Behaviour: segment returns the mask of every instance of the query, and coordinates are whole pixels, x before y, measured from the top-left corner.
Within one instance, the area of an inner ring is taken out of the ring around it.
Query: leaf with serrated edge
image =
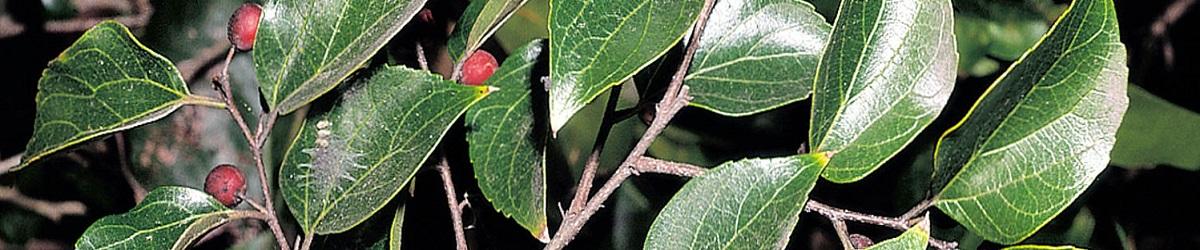
[[[830,42],[819,66],[814,88],[810,137],[815,150],[834,153],[822,177],[837,183],[853,182],[865,177],[897,153],[937,117],[947,102],[955,80],[957,55],[953,33],[953,15],[950,0],[856,0],[843,2],[832,31]]]
[[[264,3],[253,53],[258,82],[267,105],[281,114],[287,114],[307,104],[326,92],[330,91],[364,63],[402,28],[424,5],[427,0],[335,0],[307,1],[275,0]]]
[[[910,228],[900,235],[894,238],[883,241],[866,248],[866,250],[903,250],[926,249],[928,246],[928,242],[930,237],[929,230],[929,223],[928,216],[924,216],[917,225]]]
[[[787,244],[788,238],[797,223],[799,214],[807,200],[809,191],[813,188],[824,165],[828,159],[823,152],[785,157],[762,159],[751,159],[725,163],[691,180],[673,197],[655,220],[645,241],[645,249],[726,249],[732,247],[740,249],[780,249]]]
[[[395,66],[386,66],[376,71],[373,76],[348,90],[337,105],[330,111],[309,117],[288,150],[280,170],[280,179],[283,197],[305,233],[327,234],[343,232],[369,218],[399,192],[425,160],[456,119],[469,107],[487,95],[488,87],[469,87],[447,81],[432,73]]]
[[[105,216],[88,227],[75,244],[75,249],[185,249],[194,241],[205,235],[210,230],[229,221],[249,217],[251,212],[229,209],[204,192],[186,187],[164,186],[152,190],[141,203],[128,212],[123,214]]]
[[[185,104],[215,103],[191,95],[178,71],[170,61],[142,45],[129,31],[126,27],[115,21],[104,21],[91,28],[54,60],[50,62],[38,83],[37,108],[33,135],[26,147],[26,156],[21,163],[9,171],[15,171],[36,162],[53,153],[94,138],[141,125],[164,117]]]
[[[560,130],[575,113],[606,90],[622,82],[663,54],[683,37],[695,21],[702,6],[702,0],[600,0],[590,1],[568,0],[551,0],[551,9],[549,17],[550,57],[549,110],[550,129],[555,133]]]
[[[470,52],[477,49],[493,34],[528,0],[472,0],[452,31],[447,42],[448,52],[452,61],[457,62]]]
[[[1128,91],[1130,103],[1116,136],[1116,142],[1111,154],[1111,164],[1129,168],[1153,167],[1157,165],[1168,165],[1187,170],[1196,171],[1200,170],[1200,146],[1195,142],[1200,142],[1200,114],[1171,103],[1154,95],[1135,85],[1130,85]]]
[[[728,0],[717,2],[707,24],[685,81],[694,99],[688,104],[728,116],[743,116],[765,111],[807,98],[811,92],[816,69],[830,32],[830,26],[821,15],[816,12],[811,4],[794,0]]]
[[[480,190],[498,211],[512,218],[542,241],[548,241],[547,220],[545,209],[545,180],[544,158],[547,132],[545,126],[539,127],[535,123],[536,112],[533,106],[531,84],[533,67],[542,53],[543,40],[536,40],[513,52],[517,52],[509,57],[485,84],[500,89],[470,109],[465,118],[468,128],[469,154]]]
[[[961,122],[943,135],[935,152],[934,190],[940,190],[933,204],[985,240],[1011,245],[1028,237],[1058,214],[1083,192],[1107,165],[1117,129],[1127,106],[1125,52],[1118,33],[1117,18],[1110,0],[1076,0],[1039,44],[1019,60],[987,90]]]

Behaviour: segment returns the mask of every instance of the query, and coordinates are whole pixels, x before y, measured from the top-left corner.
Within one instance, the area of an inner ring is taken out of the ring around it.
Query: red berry
[[[206,179],[205,184],[205,191],[227,207],[233,207],[237,205],[241,202],[246,190],[245,178],[241,171],[235,166],[227,164],[221,164],[211,170]]]
[[[434,22],[434,18],[433,14],[431,10],[427,8],[425,8],[420,11],[417,15],[418,19],[423,22],[426,23],[432,23]]]
[[[243,3],[234,13],[230,19],[227,33],[229,41],[238,49],[244,51],[251,50],[253,47],[262,10],[258,4],[252,3]]]
[[[488,52],[483,50],[479,50],[474,53],[466,60],[462,69],[463,76],[462,81],[465,84],[475,86],[482,85],[494,72],[498,65],[497,60]]]

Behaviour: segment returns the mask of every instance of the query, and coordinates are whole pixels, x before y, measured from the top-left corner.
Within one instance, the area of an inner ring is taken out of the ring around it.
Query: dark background
[[[1054,244],[1070,244],[1099,249],[1200,249],[1200,173],[1162,166],[1142,169],[1108,168],[1079,200],[1027,242]],[[88,207],[87,214],[52,221],[5,202],[0,202],[0,249],[43,249],[68,248],[89,224],[103,215],[122,213],[133,206],[133,194],[121,172],[118,160],[122,153],[114,136],[88,144],[36,167],[0,176],[0,185],[14,187],[32,198],[51,201],[80,201]],[[1189,0],[1116,1],[1122,39],[1129,53],[1130,81],[1177,105],[1199,112],[1200,68],[1197,35],[1200,12],[1195,4],[1168,14],[1168,5]],[[650,153],[656,156],[709,166],[730,159],[792,154],[804,141],[809,107],[805,101],[752,117],[726,118],[694,108],[685,109]],[[961,76],[947,110],[907,149],[877,172],[854,184],[838,185],[821,181],[811,197],[833,205],[875,214],[898,215],[922,198],[926,191],[919,185],[908,185],[928,179],[926,150],[941,132],[953,124],[999,74],[1000,70],[983,76]],[[0,41],[0,159],[22,152],[32,132],[37,81],[47,63],[72,43],[82,32],[49,32],[32,28]],[[590,222],[570,247],[577,249],[615,249],[638,248],[653,217],[687,179],[665,176],[647,175],[631,179]],[[213,41],[222,42],[224,20],[240,2],[236,0],[214,1],[162,1],[152,1],[155,11],[146,27],[134,31],[147,46],[177,62],[200,56]],[[439,178],[428,166],[415,177],[416,197],[405,195],[381,211],[389,211],[402,202],[408,204],[404,236],[406,248],[448,249],[454,244]],[[466,161],[453,162],[455,181],[461,193],[466,193],[471,206],[464,215],[473,249],[526,249],[542,247],[519,226],[495,212],[481,195]],[[589,150],[595,126],[584,124],[570,130],[583,138],[558,142],[551,156],[548,210],[552,226],[559,220],[556,202],[569,200],[580,160],[571,154]],[[1,0],[0,17],[34,28],[45,22],[84,16],[106,17],[130,14],[128,8],[85,12],[63,4],[69,1]],[[791,240],[791,249],[838,249],[838,242],[826,219],[805,212]],[[255,237],[258,224],[241,222],[227,226],[197,247],[220,250],[235,244],[250,250],[272,243],[268,232]],[[402,45],[420,40],[434,44],[443,41],[445,35],[430,27],[408,27],[371,62],[412,64],[412,49]],[[636,118],[617,125],[609,139],[605,165],[612,166],[644,128]],[[999,248],[980,241],[934,209],[935,237],[962,242],[965,248]],[[437,27],[455,19],[467,1],[430,1]],[[452,130],[442,143],[443,153],[454,159],[466,159],[462,128]],[[317,240],[317,247],[347,248],[358,235],[373,235],[372,228]],[[851,223],[850,230],[880,240],[897,235],[894,231]],[[201,181],[164,181],[140,172],[138,178],[160,184],[195,185]],[[829,18],[838,1],[825,0],[814,3]],[[509,44],[494,41],[484,46],[501,58]],[[193,90],[210,88],[202,74],[189,80]],[[1159,33],[1153,27],[1166,15],[1179,17]],[[386,226],[392,215],[382,212],[368,224]],[[1018,5],[1024,1],[997,1],[1002,4]],[[1001,70],[1012,63],[997,59]],[[239,56],[244,70],[249,56]],[[206,170],[196,171],[198,180]]]

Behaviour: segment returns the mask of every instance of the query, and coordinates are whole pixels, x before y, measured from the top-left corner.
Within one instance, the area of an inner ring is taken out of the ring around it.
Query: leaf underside
[[[256,74],[265,102],[273,110],[277,109],[280,114],[287,114],[307,104],[335,87],[357,69],[389,40],[423,7],[426,0],[338,0],[306,1],[274,0],[263,4],[262,16],[253,51]]]
[[[337,105],[330,111],[309,117],[288,150],[279,175],[284,198],[305,233],[328,234],[346,231],[370,217],[399,192],[425,160],[456,119],[469,107],[487,95],[487,87],[468,87],[444,80],[439,76],[428,72],[393,66],[387,66],[376,71],[373,76],[347,91]]]
[[[832,182],[843,183],[857,181],[872,172],[901,150],[938,116],[948,100],[955,80],[957,55],[953,33],[953,11],[949,0],[857,0],[844,2],[835,21],[829,44],[819,67],[814,87],[810,138],[816,152],[830,152],[834,154],[822,176]]]
[[[609,88],[626,80],[660,56],[681,39],[694,23],[702,6],[702,0],[635,0],[629,1],[607,0],[584,1],[572,0],[551,0],[551,9],[549,17],[550,57],[549,112],[550,129],[555,132],[560,130],[575,113]]]
[[[548,130],[543,124],[535,123],[535,116],[543,115],[534,109],[531,89],[533,69],[543,51],[544,40],[536,40],[518,49],[495,72],[484,84],[499,89],[470,109],[466,115],[465,120],[468,129],[469,154],[480,190],[498,211],[512,218],[535,237],[544,241],[548,239],[545,199],[546,194],[545,161],[544,157]]]
[[[705,28],[693,61],[684,82],[690,87],[690,94],[695,98],[688,104],[728,116],[743,116],[765,111],[807,98],[811,92],[816,69],[830,32],[830,26],[811,4],[794,0],[729,0],[717,2]]]
[[[1004,244],[1012,244],[1027,238],[1065,208],[1084,191],[1107,165],[1117,129],[1127,105],[1125,51],[1119,39],[1116,15],[1111,0],[1076,0],[1039,45],[1025,55],[994,83],[963,120],[943,136],[935,153],[934,190],[940,190],[933,203],[948,215],[987,240]]]
[[[726,163],[708,171],[704,174],[691,180],[677,193],[660,213],[651,227],[645,243],[645,249],[726,249],[731,247],[741,249],[779,249],[786,245],[789,237],[797,222],[801,211],[827,159],[825,155],[818,153],[766,159],[750,159]]]
[[[36,162],[53,153],[94,138],[130,128],[162,118],[186,103],[190,94],[184,81],[175,67],[167,59],[143,46],[129,31],[126,27],[114,21],[105,21],[89,29],[77,41],[51,62],[38,82],[37,109],[33,135],[26,147],[26,156],[20,165],[9,171],[14,171]]]

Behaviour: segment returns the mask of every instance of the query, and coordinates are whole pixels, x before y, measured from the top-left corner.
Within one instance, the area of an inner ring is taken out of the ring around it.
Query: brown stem
[[[83,215],[86,211],[86,205],[78,201],[71,201],[53,202],[35,199],[24,195],[14,188],[0,186],[0,201],[5,201],[34,212],[43,216],[52,221],[57,222],[64,216],[75,215]]]
[[[421,69],[425,70],[429,70],[429,67],[424,50],[424,49],[420,42],[415,43],[415,52],[417,55],[418,62]]]
[[[221,72],[213,78],[213,82],[225,103],[226,108],[239,127],[248,143],[258,171],[259,182],[263,193],[265,207],[264,212],[269,217],[266,221],[276,239],[277,243],[282,250],[290,249],[289,245],[279,223],[274,208],[265,166],[262,155],[262,148],[278,115],[277,110],[271,112],[265,117],[260,117],[256,130],[252,132],[243,117],[235,101],[228,79],[228,68],[236,49],[230,48]]]
[[[673,162],[642,156],[635,162],[633,166],[636,172],[643,173],[655,173],[689,177],[695,177],[699,176],[705,172],[705,169],[700,167],[684,163]]]
[[[457,194],[454,188],[451,174],[447,160],[443,157],[436,168],[440,174],[442,179],[447,198],[447,202],[451,217],[456,240],[456,245],[458,250],[466,250],[467,248],[461,215],[461,206],[457,199]]]
[[[908,222],[917,214],[921,214],[930,207],[932,201],[923,201],[900,217],[889,217],[867,214],[834,207],[828,205],[815,200],[810,199],[806,203],[804,211],[817,213],[829,219],[835,223],[835,229],[837,229],[836,223],[840,221],[853,221],[866,224],[882,226],[899,230],[907,230],[913,226]],[[929,245],[937,249],[957,249],[957,242],[950,242],[930,237]]]
[[[612,114],[619,100],[621,84],[613,87],[610,93],[603,117],[594,142],[593,147],[582,173],[573,199],[564,218],[576,215],[582,210],[588,199],[599,163],[602,152],[608,136],[615,122],[614,118]]]
[[[146,25],[154,11],[153,7],[148,0],[132,0],[135,10],[135,15],[111,17],[77,17],[72,19],[62,20],[53,20],[45,22],[41,27],[45,32],[52,33],[74,33],[83,31],[88,29],[103,21],[113,19],[131,28],[140,28]],[[25,31],[26,27],[22,24],[0,19],[0,38],[5,38],[20,34]]]
[[[143,200],[147,193],[145,189],[138,181],[134,175],[128,163],[126,152],[125,133],[119,133],[114,136],[116,144],[116,150],[118,157],[118,161],[120,165],[122,174],[134,195],[134,199],[135,203],[139,203]]]
[[[638,170],[634,166],[637,160],[641,158],[654,140],[666,127],[668,123],[678,111],[688,104],[691,98],[688,92],[688,88],[682,84],[686,71],[697,49],[709,16],[713,8],[714,0],[705,0],[699,16],[695,24],[693,32],[680,65],[667,88],[663,98],[656,105],[656,113],[650,125],[629,154],[622,163],[616,172],[588,202],[586,207],[579,214],[565,218],[558,231],[545,249],[552,250],[562,249],[575,237],[589,218],[597,211],[622,182],[630,176],[638,174]]]

